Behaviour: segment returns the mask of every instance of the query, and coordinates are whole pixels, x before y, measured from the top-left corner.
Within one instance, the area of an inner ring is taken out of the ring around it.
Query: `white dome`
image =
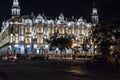
[[[36,19],[42,21],[40,20],[44,20],[44,19],[41,15],[40,13],[36,18]]]
[[[83,18],[81,16],[78,20],[78,22],[83,22]]]
[[[24,23],[26,25],[27,24],[32,25],[32,20],[30,19],[26,19]]]
[[[52,20],[48,20],[48,24],[50,24],[54,25],[54,21]]]
[[[44,23],[45,21],[43,17],[42,17],[40,13],[36,18],[35,21],[35,23],[41,22]]]
[[[67,26],[74,26],[75,23],[72,21],[70,22],[69,23],[68,21]]]

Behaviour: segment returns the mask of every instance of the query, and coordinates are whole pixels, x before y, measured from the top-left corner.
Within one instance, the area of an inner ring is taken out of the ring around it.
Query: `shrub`
[[[43,55],[36,55],[34,56],[33,56],[29,59],[34,60],[45,60],[45,56]]]

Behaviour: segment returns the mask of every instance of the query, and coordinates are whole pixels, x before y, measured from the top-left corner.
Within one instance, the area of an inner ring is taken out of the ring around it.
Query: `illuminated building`
[[[77,44],[76,46],[81,46],[83,43],[84,38],[89,37],[92,33],[92,24],[97,24],[98,22],[98,18],[97,9],[95,8],[93,8],[92,17],[92,22],[94,23],[87,23],[82,17],[77,20],[72,20],[74,19],[69,20],[65,19],[63,14],[61,13],[58,18],[59,19],[52,20],[54,19],[49,19],[49,20],[45,18],[45,17],[40,14],[36,16],[32,13],[31,15],[25,15],[21,16],[20,13],[21,11],[18,0],[13,0],[13,5],[11,11],[11,18],[5,21],[3,21],[2,26],[2,30],[0,34],[0,53],[3,54],[29,54],[38,53],[36,54],[44,53],[46,49],[49,50],[49,46],[45,40],[45,39],[49,39],[50,37],[54,35],[54,33],[58,31],[59,33],[59,35],[64,36],[65,34],[74,35],[76,39],[75,41],[74,39],[74,44]],[[91,54],[93,49],[93,48],[91,47],[89,51]],[[83,51],[81,47],[80,49],[80,53],[83,53]],[[91,43],[92,45],[92,40]],[[72,45],[74,46],[76,45]]]

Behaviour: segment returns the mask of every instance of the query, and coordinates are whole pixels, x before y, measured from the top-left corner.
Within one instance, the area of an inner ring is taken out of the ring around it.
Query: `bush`
[[[45,60],[45,56],[43,55],[36,55],[30,58],[32,60]]]
[[[17,54],[17,58],[18,60],[22,60],[27,59],[27,56],[24,54]]]
[[[91,58],[93,56],[88,54],[87,53],[87,57],[86,54],[80,54],[76,57],[81,58]]]

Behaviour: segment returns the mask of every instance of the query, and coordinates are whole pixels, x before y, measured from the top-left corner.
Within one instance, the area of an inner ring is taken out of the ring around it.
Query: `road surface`
[[[84,64],[76,65],[78,66],[62,64],[56,62],[54,63],[49,62],[45,61],[19,61],[17,62],[1,62],[0,65],[0,80],[120,80],[120,75],[119,77],[120,72],[120,68],[119,68],[115,66],[107,66],[101,65],[103,66],[99,65],[101,66],[96,65],[92,66],[88,67],[90,66],[86,67]]]

